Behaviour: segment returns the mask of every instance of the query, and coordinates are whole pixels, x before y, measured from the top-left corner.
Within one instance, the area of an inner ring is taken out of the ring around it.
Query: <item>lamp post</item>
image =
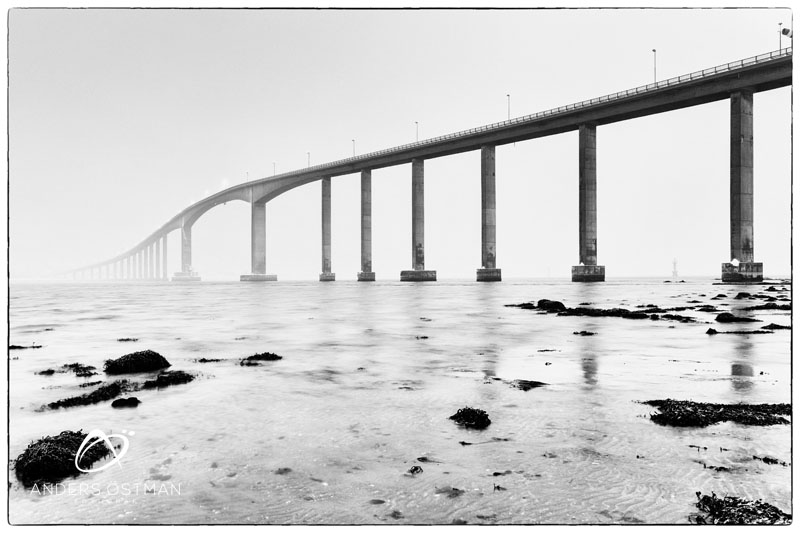
[[[657,53],[656,49],[652,49],[653,55],[653,65],[654,79],[654,83],[658,82],[657,81],[657,76],[656,72],[657,72],[656,68],[657,60]]]
[[[510,94],[507,94],[507,100],[508,116],[508,120],[510,120]]]
[[[779,40],[779,46],[778,50],[781,50],[782,46],[782,27],[781,29],[782,23],[780,22],[778,23],[779,29],[778,28]]]
[[[308,166],[310,169],[310,152],[311,151],[307,152],[308,162]]]
[[[352,139],[353,153],[354,158],[356,154],[355,147],[355,141],[356,140]]]
[[[415,121],[416,131],[416,141],[420,140],[419,139],[419,128],[418,121]]]

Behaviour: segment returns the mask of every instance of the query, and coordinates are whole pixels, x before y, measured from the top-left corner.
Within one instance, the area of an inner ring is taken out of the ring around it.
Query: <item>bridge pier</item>
[[[572,282],[600,282],[605,281],[605,267],[597,264],[597,193],[596,176],[596,124],[581,124],[579,128],[579,265],[572,267]]]
[[[481,233],[481,268],[477,270],[477,281],[501,281],[501,269],[496,268],[496,199],[495,176],[495,146],[488,145],[481,147]]]
[[[436,281],[436,270],[425,270],[424,239],[424,160],[415,158],[412,162],[412,264],[413,270],[401,270],[401,281]]]
[[[266,274],[266,202],[254,203],[251,203],[251,274],[240,275],[240,281],[277,281],[277,276],[273,274],[271,275]]]
[[[335,273],[331,273],[331,177],[326,177],[321,180],[321,241],[322,271],[319,277],[319,281],[335,281]]]
[[[155,267],[153,275],[154,279],[161,279],[161,246],[160,239],[156,239],[153,243],[153,247],[155,254]]]
[[[192,270],[191,263],[192,252],[191,237],[192,226],[183,222],[181,229],[181,271],[173,274],[172,281],[200,281],[200,277]]]
[[[362,170],[361,175],[361,270],[358,274],[357,281],[375,281],[375,273],[372,269],[372,213],[371,206],[372,202],[371,187],[371,170]]]
[[[742,90],[731,94],[730,167],[730,252],[731,262],[722,263],[721,282],[742,283],[763,281],[763,263],[754,262],[753,195],[753,90]]]
[[[168,269],[168,255],[167,239],[168,235],[166,233],[162,238],[162,255],[163,259],[162,264],[162,272],[161,276],[163,280],[169,280]]]

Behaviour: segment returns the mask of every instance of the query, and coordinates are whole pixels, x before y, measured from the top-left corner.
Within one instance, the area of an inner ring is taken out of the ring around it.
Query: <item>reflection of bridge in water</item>
[[[73,276],[114,279],[168,279],[167,254],[167,235],[175,229],[181,232],[181,269],[172,280],[200,280],[192,265],[192,227],[199,217],[215,206],[235,199],[251,203],[251,273],[241,276],[242,281],[267,281],[278,279],[266,273],[266,203],[291,189],[317,181],[322,183],[322,282],[336,279],[331,267],[331,178],[361,172],[361,270],[358,274],[359,281],[372,281],[371,178],[373,170],[411,163],[412,185],[412,269],[401,271],[401,281],[435,281],[437,271],[425,269],[424,238],[424,160],[477,150],[481,150],[481,267],[477,271],[477,281],[500,281],[502,272],[496,265],[495,146],[579,130],[579,265],[572,268],[572,281],[604,281],[606,267],[597,265],[596,182],[596,135],[598,126],[725,99],[731,102],[730,153],[730,262],[722,265],[722,281],[759,281],[763,275],[762,263],[754,262],[753,233],[753,93],[792,85],[792,48],[787,48],[586,101],[434,138],[269,177],[228,188],[191,205],[131,249],[111,259],[74,271]]]

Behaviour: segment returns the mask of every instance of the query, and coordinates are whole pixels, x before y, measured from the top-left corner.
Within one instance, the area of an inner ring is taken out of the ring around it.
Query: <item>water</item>
[[[21,487],[11,472],[10,505],[11,523],[267,523],[320,524],[403,523],[540,523],[563,524],[632,523],[685,523],[694,509],[695,491],[762,499],[791,514],[791,468],[754,461],[753,454],[790,462],[790,426],[751,427],[725,423],[699,429],[658,427],[647,416],[656,410],[636,401],[669,398],[726,403],[790,402],[790,330],[752,336],[704,334],[715,314],[684,311],[706,323],[553,316],[503,305],[546,298],[560,300],[571,307],[587,301],[598,307],[681,306],[694,299],[728,310],[764,302],[730,298],[740,291],[759,292],[767,287],[713,286],[710,279],[671,285],[654,280],[578,284],[540,280],[481,284],[470,281],[422,284],[334,282],[160,284],[156,283],[13,284],[10,293],[10,344],[43,344],[42,349],[10,351],[10,458],[15,458],[32,440],[66,430],[129,432],[130,449],[117,466],[65,481],[99,486],[97,491],[39,495]],[[137,409],[114,410],[106,403],[57,411],[35,412],[41,404],[88,391],[77,384],[104,377],[78,378],[71,374],[35,375],[37,371],[75,361],[102,368],[103,360],[141,349],[155,349],[177,368],[201,375],[193,383],[135,394],[142,402]],[[488,411],[493,423],[484,431],[465,430],[447,418],[465,404]],[[713,325],[717,330],[752,329],[771,322],[789,325],[789,311],[754,311],[763,324]],[[258,367],[239,367],[239,358],[267,350],[285,357]],[[543,380],[547,386],[524,392],[506,383],[515,379]],[[143,485],[172,488],[172,494],[135,492]],[[728,473],[703,468],[701,463],[731,468]],[[415,463],[425,470],[416,476],[404,475]],[[451,487],[465,491],[454,498],[441,490]],[[218,363],[198,364],[199,357],[224,359]],[[137,343],[116,342],[121,337],[138,337]],[[581,329],[598,333],[594,336],[572,335]],[[709,302],[719,292],[729,298]],[[116,493],[124,485],[131,494]]]

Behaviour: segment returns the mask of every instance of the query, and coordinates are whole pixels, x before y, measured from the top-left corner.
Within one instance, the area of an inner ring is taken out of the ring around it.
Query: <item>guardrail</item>
[[[272,178],[288,177],[344,164],[362,161],[379,156],[395,153],[440,142],[484,132],[501,129],[509,126],[532,121],[587,107],[601,103],[615,101],[629,96],[642,94],[672,86],[678,84],[699,79],[792,55],[792,47],[786,48],[731,62],[702,70],[603,96],[503,121],[398,146],[330,162],[280,174]]]

